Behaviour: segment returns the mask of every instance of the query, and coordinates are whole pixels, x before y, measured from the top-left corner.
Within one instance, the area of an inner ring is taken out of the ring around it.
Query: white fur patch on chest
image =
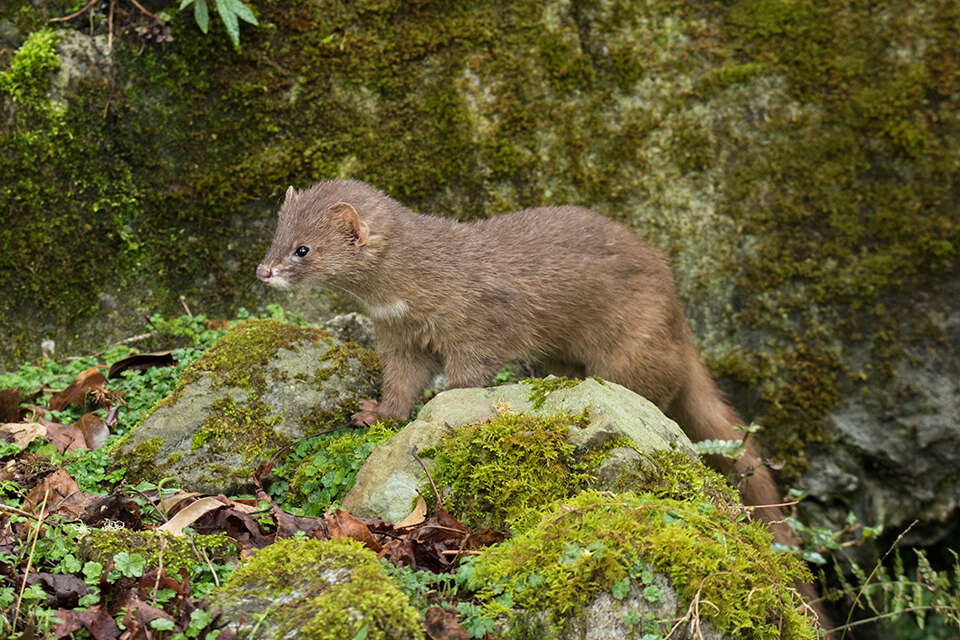
[[[398,299],[391,303],[380,305],[365,305],[365,309],[368,316],[376,320],[394,320],[402,318],[409,310],[408,306],[402,299]]]

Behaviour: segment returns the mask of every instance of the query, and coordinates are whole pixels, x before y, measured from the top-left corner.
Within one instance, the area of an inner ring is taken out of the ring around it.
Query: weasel
[[[382,418],[408,418],[417,397],[439,368],[446,370],[447,388],[486,386],[506,360],[537,359],[551,372],[572,377],[595,376],[624,385],[649,399],[682,427],[692,440],[716,439],[739,440],[742,435],[732,427],[742,421],[725,400],[697,354],[665,254],[643,242],[632,230],[593,211],[574,206],[539,207],[469,223],[418,214],[371,186],[355,180],[329,180],[299,192],[290,187],[280,208],[278,226],[270,250],[257,268],[257,277],[267,285],[283,289],[307,281],[354,297],[374,323],[383,370],[382,400],[362,402],[354,420],[358,425]],[[738,461],[715,460],[724,472],[732,467],[746,478],[741,488],[746,504],[773,505],[779,502],[778,491],[753,442],[748,440],[746,452]],[[760,507],[757,514],[770,523],[779,541],[796,543],[778,507]]]

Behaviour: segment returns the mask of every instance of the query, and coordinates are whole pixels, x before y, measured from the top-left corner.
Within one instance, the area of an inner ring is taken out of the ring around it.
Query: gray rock
[[[371,349],[375,348],[376,340],[372,321],[364,315],[355,312],[333,316],[323,323],[324,328],[332,333],[341,340],[349,341],[366,348]]]
[[[273,459],[296,440],[334,429],[346,427],[359,399],[374,395],[379,368],[373,352],[340,340],[323,330],[303,328],[273,320],[243,322],[232,329],[201,358],[185,370],[176,390],[155,408],[118,446],[117,454],[126,459],[131,479],[172,476],[178,485],[190,490],[212,493],[231,493],[250,485],[252,472],[260,462]]]
[[[576,415],[586,410],[590,423],[584,428],[571,428],[571,441],[576,447],[598,448],[616,438],[629,438],[641,452],[674,449],[693,454],[690,441],[675,423],[664,415],[648,400],[617,384],[588,379],[571,388],[560,388],[547,395],[540,406],[531,398],[532,387],[527,383],[482,389],[455,389],[441,393],[424,406],[417,419],[386,442],[377,447],[358,472],[355,485],[344,498],[343,507],[356,516],[375,517],[394,522],[406,517],[417,494],[416,490],[426,476],[412,455],[412,451],[434,447],[446,429],[487,420],[504,411],[524,412],[535,415],[553,415],[563,412]],[[617,449],[600,474],[605,487],[614,488],[623,473],[639,462],[639,454],[630,448],[630,453]]]
[[[60,59],[60,65],[51,80],[50,91],[53,100],[62,104],[68,101],[78,83],[84,79],[94,77],[102,78],[109,74],[112,62],[106,36],[102,35],[90,36],[72,29],[58,30],[59,43],[57,49]]]

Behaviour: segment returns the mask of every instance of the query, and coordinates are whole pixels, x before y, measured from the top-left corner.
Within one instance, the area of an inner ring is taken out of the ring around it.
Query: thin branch
[[[41,525],[41,521],[38,521],[37,525],[34,531],[34,536],[24,573],[23,579],[16,603],[14,615],[11,627],[11,631],[15,631],[21,605],[33,559]],[[49,486],[45,490],[40,512],[41,519],[46,508],[49,491]]]
[[[82,8],[74,13],[67,16],[49,19],[48,22],[56,22],[67,21],[72,19],[82,14],[87,11],[95,4],[97,0],[90,0],[87,5]]]

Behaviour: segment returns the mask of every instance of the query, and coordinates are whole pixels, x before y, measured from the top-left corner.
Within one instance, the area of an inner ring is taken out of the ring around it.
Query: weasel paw
[[[363,400],[359,402],[359,411],[352,415],[352,423],[356,426],[370,426],[374,424],[381,418],[377,411],[378,403],[372,400]]]

